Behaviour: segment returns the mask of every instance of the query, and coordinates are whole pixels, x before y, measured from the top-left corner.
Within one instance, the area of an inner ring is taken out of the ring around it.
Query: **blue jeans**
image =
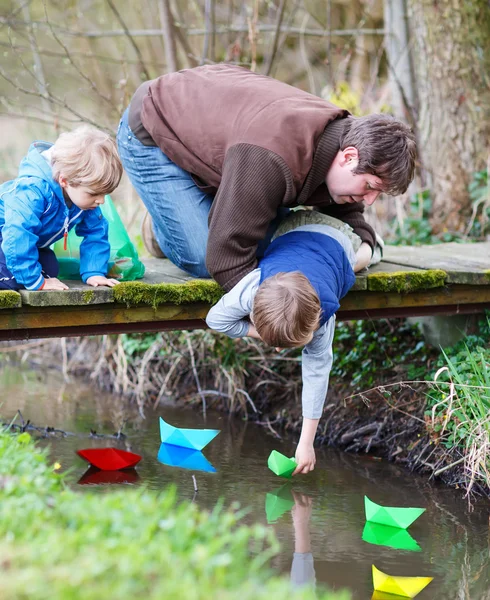
[[[155,237],[164,254],[177,266],[193,276],[204,278],[210,277],[205,265],[208,234],[208,217],[214,196],[204,192],[197,186],[190,174],[175,164],[157,147],[143,145],[134,135],[128,124],[128,109],[121,118],[117,135],[117,143],[121,162],[133,186],[146,207],[152,219]],[[262,257],[280,221],[287,214],[288,209],[282,208],[270,226],[265,239],[258,244],[257,257]]]

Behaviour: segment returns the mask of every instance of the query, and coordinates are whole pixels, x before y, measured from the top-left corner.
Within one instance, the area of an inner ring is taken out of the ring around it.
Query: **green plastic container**
[[[107,276],[122,281],[131,281],[142,278],[145,272],[145,267],[139,258],[136,250],[122,222],[110,196],[106,194],[105,202],[101,207],[102,213],[109,223],[109,236],[110,251],[109,268]],[[68,233],[66,251],[64,247],[64,239],[57,241],[52,247],[57,257],[59,264],[59,280],[75,280],[80,279],[80,245],[83,239],[75,234],[75,227]]]

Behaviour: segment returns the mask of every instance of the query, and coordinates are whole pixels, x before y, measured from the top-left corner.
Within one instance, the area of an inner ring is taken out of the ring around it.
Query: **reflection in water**
[[[312,511],[313,500],[309,495],[292,490],[292,495],[294,499],[294,505],[291,510],[294,533],[294,551],[290,577],[293,587],[301,587],[307,585],[315,586],[316,580],[313,556],[311,550],[310,523]]]
[[[317,448],[317,468],[311,474],[292,478],[289,501],[295,503],[272,524],[282,547],[282,553],[273,559],[272,566],[283,573],[292,573],[295,581],[315,581],[318,589],[324,584],[335,589],[348,588],[354,600],[365,600],[371,597],[373,590],[371,571],[373,563],[386,572],[402,575],[429,574],[436,578],[416,600],[490,600],[489,502],[481,499],[471,512],[460,491],[432,484],[395,465],[373,460],[367,456],[351,456],[323,448]],[[295,440],[286,438],[280,442],[252,423],[209,412],[206,421],[198,411],[161,406],[155,411],[147,410],[145,420],[139,415],[138,408],[118,396],[102,394],[77,381],[65,386],[60,375],[4,368],[0,373],[2,392],[1,416],[6,419],[12,418],[20,407],[25,419],[39,426],[53,426],[77,434],[60,439],[49,439],[42,443],[49,445],[51,460],[73,470],[69,480],[75,485],[86,469],[86,463],[75,454],[77,449],[114,446],[144,456],[135,473],[141,478],[135,482],[157,491],[175,483],[181,499],[192,500],[194,493],[193,475],[197,480],[198,490],[195,500],[202,508],[212,510],[221,497],[226,507],[237,502],[249,509],[244,519],[248,523],[265,523],[264,502],[267,493],[284,483],[267,469],[267,458],[274,448],[287,456],[294,456]],[[388,506],[414,505],[427,508],[426,514],[411,526],[410,533],[422,551],[412,552],[362,541],[365,523],[364,494]],[[221,434],[205,449],[206,459],[217,469],[215,473],[164,466],[156,459],[161,444],[158,420],[161,416],[177,427],[221,429]],[[123,422],[124,439],[93,439],[88,436],[91,430],[106,434],[115,433]],[[81,492],[89,486],[76,486]],[[94,486],[94,490],[106,488]]]
[[[205,472],[215,473],[217,471],[213,466],[200,451],[165,443],[161,443],[157,457],[157,460],[163,464],[168,466]]]
[[[411,535],[404,529],[397,528],[370,522],[366,522],[362,535],[362,540],[370,544],[390,547],[394,549],[418,552],[423,551]]]
[[[282,515],[291,510],[294,505],[294,500],[291,492],[292,488],[292,483],[288,482],[282,486],[266,494],[265,505],[266,519],[269,524],[277,521]]]
[[[140,476],[134,468],[130,469],[111,471],[104,471],[92,466],[87,469],[87,470],[80,478],[77,483],[81,485],[103,485],[126,484],[135,484],[140,480]]]

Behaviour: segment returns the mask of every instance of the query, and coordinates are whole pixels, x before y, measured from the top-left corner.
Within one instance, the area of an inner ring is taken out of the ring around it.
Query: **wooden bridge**
[[[92,288],[77,282],[66,282],[71,289],[61,292],[0,292],[0,340],[37,338],[204,328],[207,311],[222,293],[218,285],[211,280],[194,280],[164,259],[152,259],[145,262],[147,271],[144,279],[120,284],[114,288]],[[342,301],[338,316],[341,320],[443,314],[447,315],[479,313],[490,308],[490,242],[469,244],[453,243],[429,246],[411,247],[390,246],[385,249],[383,261],[375,267],[357,275],[355,286]]]

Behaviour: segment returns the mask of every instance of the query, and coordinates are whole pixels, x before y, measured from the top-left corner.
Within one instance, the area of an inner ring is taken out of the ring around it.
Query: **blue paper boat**
[[[214,467],[199,450],[194,450],[192,449],[165,443],[162,443],[157,456],[157,460],[165,465],[198,471],[211,472],[217,472]]]
[[[161,441],[164,443],[195,450],[201,450],[219,434],[220,430],[202,429],[191,429],[177,428],[167,423],[160,417],[160,427]]]

